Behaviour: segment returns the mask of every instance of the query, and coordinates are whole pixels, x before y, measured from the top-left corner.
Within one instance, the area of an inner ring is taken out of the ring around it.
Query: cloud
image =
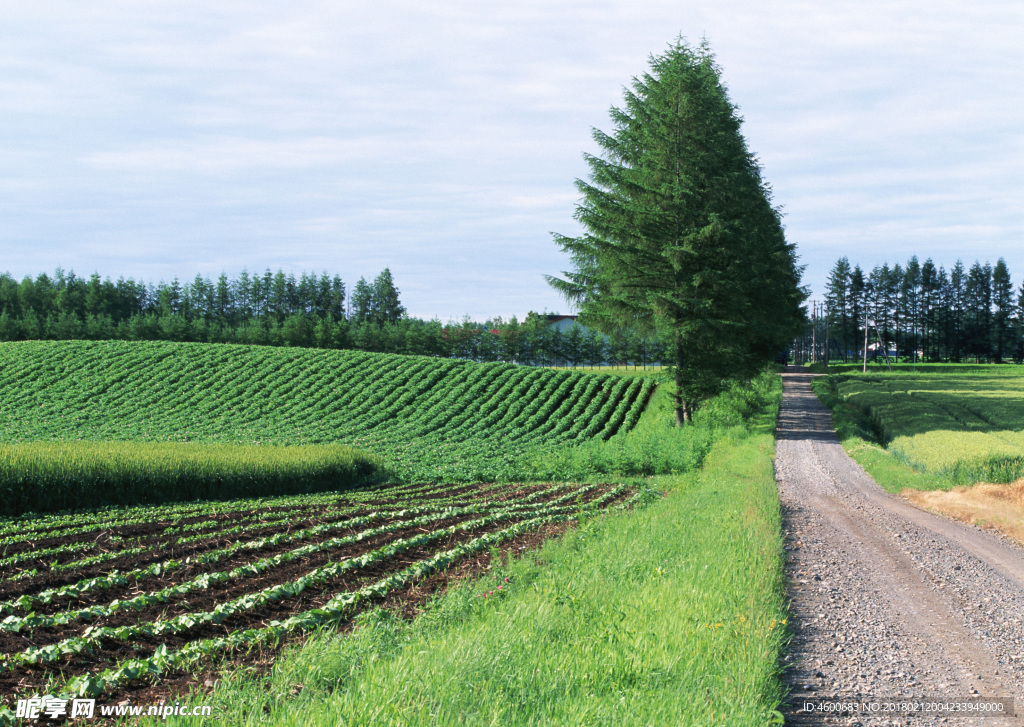
[[[680,32],[695,41],[707,34],[744,121],[750,148],[758,154],[817,293],[840,253],[867,267],[896,256],[1006,258],[1019,280],[1024,270],[1018,239],[1022,221],[1024,147],[1021,132],[1024,6],[1014,0],[967,3],[951,0],[854,0],[751,3],[746,0],[554,2],[343,3],[297,2],[277,6],[236,2],[155,4],[102,0],[91,3],[16,4],[7,9],[0,53],[0,178],[4,264],[20,275],[62,265],[117,275],[191,278],[196,272],[294,266],[370,277],[390,262],[400,288],[427,312],[450,315],[563,307],[541,278],[566,266],[548,231],[573,234],[574,179],[588,173],[580,154],[596,151],[589,129],[609,129],[608,107],[621,102],[621,89]]]

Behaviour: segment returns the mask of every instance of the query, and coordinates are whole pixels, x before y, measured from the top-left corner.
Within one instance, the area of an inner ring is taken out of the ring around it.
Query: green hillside
[[[447,359],[311,349],[159,342],[28,341],[0,344],[0,442],[91,440],[220,442],[244,444],[301,444],[346,443],[380,454],[397,475],[411,479],[454,480],[491,479],[514,475],[524,457],[537,450],[579,444],[630,430],[636,424],[654,385],[652,380]]]

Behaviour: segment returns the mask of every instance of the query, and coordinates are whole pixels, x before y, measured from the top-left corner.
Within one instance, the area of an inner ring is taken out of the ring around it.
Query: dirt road
[[[906,501],[885,493],[843,450],[832,429],[830,414],[810,391],[810,375],[791,367],[784,376],[784,399],[779,421],[775,468],[783,509],[788,561],[787,570],[794,636],[785,673],[793,694],[786,712],[786,725],[1024,725],[1024,549],[1000,537],[917,509]],[[989,697],[1016,699],[1016,717],[943,712],[909,714],[889,709],[907,709],[906,702],[962,704]],[[879,711],[804,712],[805,702],[825,710],[835,708],[833,697],[845,702],[867,702]]]

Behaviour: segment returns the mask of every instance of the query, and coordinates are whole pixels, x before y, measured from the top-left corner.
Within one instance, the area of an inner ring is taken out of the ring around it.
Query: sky
[[[550,233],[577,234],[575,180],[588,175],[583,153],[599,153],[591,129],[610,130],[609,109],[621,104],[623,88],[678,36],[710,42],[743,122],[743,132],[783,213],[788,240],[796,245],[813,298],[820,298],[830,269],[841,255],[867,269],[917,256],[946,266],[1005,258],[1018,290],[1024,276],[1024,4],[1017,0],[845,0],[792,2],[616,0],[389,2],[140,2],[121,0],[19,2],[0,0],[0,269],[20,278],[57,268],[151,282],[276,269],[338,273],[349,286],[389,267],[410,315],[443,319],[523,316],[529,311],[572,312],[544,280],[569,266]]]

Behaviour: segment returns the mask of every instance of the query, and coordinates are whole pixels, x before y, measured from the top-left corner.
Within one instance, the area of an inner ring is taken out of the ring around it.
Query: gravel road
[[[1024,549],[999,536],[922,511],[902,499],[885,493],[843,450],[832,429],[830,414],[809,389],[812,376],[792,366],[784,375],[784,397],[779,420],[775,466],[783,510],[793,639],[784,672],[792,694],[785,712],[787,725],[1024,725]],[[956,716],[952,713],[913,714],[881,711],[896,702],[961,703],[988,697],[1016,699],[1016,717],[986,715]],[[805,712],[804,702],[823,705],[832,698],[877,704],[878,712]]]

